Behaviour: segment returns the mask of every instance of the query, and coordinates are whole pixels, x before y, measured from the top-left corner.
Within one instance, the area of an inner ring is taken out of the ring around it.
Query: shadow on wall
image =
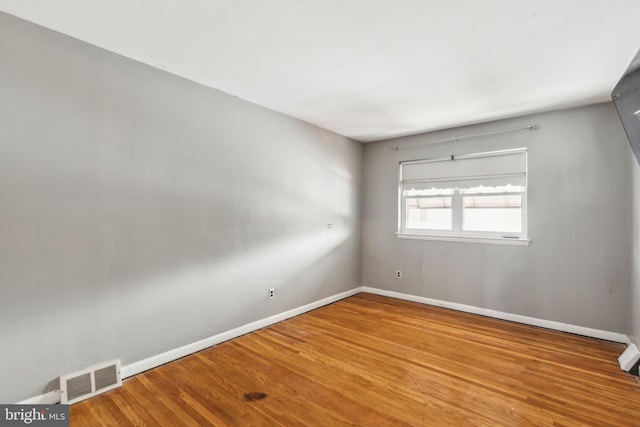
[[[3,290],[1,322],[16,325],[3,335],[9,360],[21,360],[25,370],[41,357],[38,345],[30,344],[34,331],[56,331],[55,359],[59,359],[61,369],[74,370],[82,366],[65,367],[64,361],[79,356],[89,363],[121,356],[126,363],[272,314],[273,308],[263,304],[266,289],[283,287],[347,240],[351,233],[348,200],[344,198],[329,205],[326,190],[316,186],[277,190],[274,183],[247,175],[230,183],[214,176],[225,176],[225,171],[216,170],[204,186],[207,198],[154,188],[148,170],[142,182],[133,180],[131,186],[117,185],[89,176],[70,176],[69,171],[31,170],[21,165],[4,176],[14,173],[1,184],[4,209],[0,216],[0,273],[2,283],[15,285]],[[340,177],[333,185],[347,187],[352,185],[346,177]],[[336,224],[327,229],[326,217]]]
[[[57,375],[118,357],[127,364],[345,290],[360,282],[359,189],[361,148],[352,141],[293,119],[0,13],[0,57],[10,59],[0,63],[0,114],[4,128],[0,152],[0,324],[12,326],[2,330],[2,359],[10,372],[0,390],[0,401],[12,401],[16,393],[29,395]],[[294,289],[265,304],[269,287]]]

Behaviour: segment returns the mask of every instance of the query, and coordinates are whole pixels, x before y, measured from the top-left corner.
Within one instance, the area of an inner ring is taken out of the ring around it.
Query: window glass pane
[[[463,229],[473,231],[502,232],[513,232],[518,233],[522,232],[522,195],[506,194],[505,195],[471,196],[463,196]]]
[[[451,197],[427,197],[423,198],[406,198],[406,228],[410,229],[451,230],[452,226],[452,220]]]
[[[469,236],[525,238],[526,234],[527,154],[525,148],[501,151],[481,153],[472,153],[400,162],[399,198],[402,217],[399,224],[399,231],[409,233],[413,230],[418,234],[433,234],[457,236]]]

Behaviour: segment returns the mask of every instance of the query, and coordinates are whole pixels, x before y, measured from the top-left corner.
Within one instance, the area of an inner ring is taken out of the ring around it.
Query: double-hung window
[[[442,237],[449,241],[458,238],[488,238],[494,241],[526,241],[526,203],[527,157],[526,148],[493,152],[469,154],[421,160],[400,162],[399,200],[399,237],[421,238]]]

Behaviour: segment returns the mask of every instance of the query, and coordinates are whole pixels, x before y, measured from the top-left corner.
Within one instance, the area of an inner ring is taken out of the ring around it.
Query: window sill
[[[396,237],[400,239],[427,240],[453,242],[489,244],[519,246],[529,246],[531,241],[528,239],[520,238],[516,239],[512,238],[490,237],[466,236],[440,235],[415,234],[409,233],[396,233]]]

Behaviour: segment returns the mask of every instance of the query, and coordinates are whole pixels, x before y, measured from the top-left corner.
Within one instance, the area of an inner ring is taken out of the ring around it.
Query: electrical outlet
[[[275,297],[275,288],[270,288],[268,291],[269,300],[270,299],[274,299]]]
[[[402,275],[402,271],[401,270],[397,270],[396,273],[396,277],[397,279],[401,279]]]

